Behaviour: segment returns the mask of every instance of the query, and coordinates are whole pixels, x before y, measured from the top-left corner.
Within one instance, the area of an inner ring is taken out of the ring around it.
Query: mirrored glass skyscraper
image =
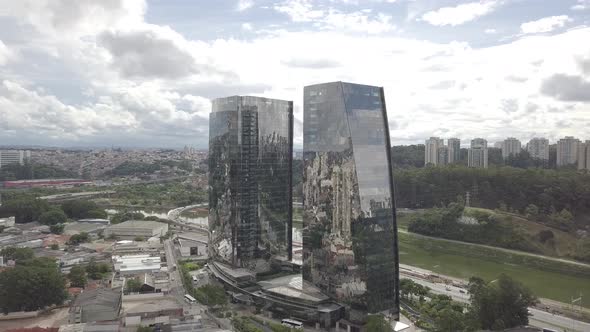
[[[265,272],[270,270],[272,259],[291,260],[292,195],[291,188],[292,167],[293,105],[291,101],[287,101],[247,96],[234,96],[214,100],[210,117],[209,162],[209,228],[210,232],[209,251],[213,259],[238,267],[247,268],[255,272]]]
[[[383,89],[378,87],[338,82],[304,87],[304,136],[303,267],[303,278],[312,283],[341,304],[346,305],[347,319],[354,322],[364,322],[366,314],[388,310],[396,316],[399,314],[397,232],[393,194],[393,182],[390,159],[390,143]]]

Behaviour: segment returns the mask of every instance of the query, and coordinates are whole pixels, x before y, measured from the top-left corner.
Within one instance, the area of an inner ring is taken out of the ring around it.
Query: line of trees
[[[52,205],[47,202],[27,193],[12,193],[7,195],[3,195],[3,204],[0,208],[0,217],[5,216],[15,216],[16,223],[26,223],[34,221],[38,221],[42,224],[52,226],[63,224],[69,219],[98,218],[103,219],[107,218],[107,213],[94,202],[81,200],[73,201],[67,201],[60,205]]]
[[[35,179],[62,178],[70,178],[79,176],[76,173],[66,170],[61,169],[56,166],[32,163],[27,159],[22,165],[17,163],[5,165],[0,168],[0,181],[26,180]]]
[[[525,214],[528,206],[533,205],[537,207],[539,215],[548,215],[565,210],[569,211],[576,220],[583,224],[590,224],[590,220],[586,216],[590,214],[590,176],[572,171],[563,171],[536,169],[524,169],[508,167],[481,169],[454,166],[450,167],[432,167],[394,170],[397,207],[418,208],[429,208],[448,204],[455,201],[458,196],[466,197],[466,192],[470,193],[470,205],[492,209],[498,208],[513,212]]]

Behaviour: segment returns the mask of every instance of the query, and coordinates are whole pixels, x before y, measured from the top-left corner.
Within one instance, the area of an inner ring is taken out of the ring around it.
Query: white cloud
[[[526,139],[533,135],[543,135],[553,140],[557,137],[584,132],[590,123],[590,103],[584,93],[590,74],[587,63],[590,46],[579,40],[590,40],[590,28],[582,27],[553,35],[526,35],[505,44],[474,48],[467,42],[438,43],[426,40],[400,37],[395,28],[390,17],[378,13],[358,11],[348,12],[311,6],[311,2],[298,0],[305,8],[294,17],[308,23],[304,31],[275,30],[250,34],[252,39],[218,38],[209,41],[188,39],[171,28],[147,23],[142,15],[122,12],[114,7],[113,15],[134,17],[133,24],[108,26],[101,22],[102,28],[88,29],[81,35],[47,33],[24,46],[48,59],[31,59],[27,52],[19,53],[19,63],[32,63],[26,69],[7,61],[0,69],[4,81],[0,83],[0,140],[18,132],[18,142],[50,143],[103,142],[110,144],[176,145],[195,144],[206,148],[210,99],[235,94],[249,94],[295,101],[296,145],[301,146],[302,100],[303,85],[339,80],[385,86],[393,144],[418,142],[431,135],[458,136],[464,139],[481,135],[492,141],[509,136]],[[37,27],[24,15],[17,23]],[[2,142],[17,141],[15,134]],[[536,107],[534,114],[527,111],[533,103]],[[33,17],[40,17],[40,13],[28,13]],[[82,21],[73,25],[87,26]],[[9,50],[13,45],[4,40]]]
[[[547,17],[537,20],[528,22],[521,24],[521,32],[525,34],[529,34],[550,32],[558,28],[564,27],[566,23],[570,22],[573,20],[566,15],[562,15],[556,16]]]
[[[12,53],[2,41],[1,39],[0,42],[0,66],[6,64],[8,61],[11,56],[12,58]]]
[[[576,10],[578,11],[590,9],[590,0],[577,0],[577,4],[571,7],[572,10]]]
[[[238,2],[236,6],[236,9],[239,11],[244,11],[254,6],[254,1],[252,0],[238,0]]]
[[[283,13],[289,16],[293,22],[308,22],[320,18],[324,16],[324,11],[320,10],[314,10],[311,1],[307,0],[288,0],[274,6],[274,9],[279,12]]]
[[[488,34],[496,34],[497,32],[497,30],[492,28],[489,28],[485,30],[485,33]]]
[[[447,26],[445,25],[455,26],[463,24],[474,20],[480,17],[488,14],[494,11],[500,4],[500,2],[495,0],[484,0],[477,2],[466,3],[453,7],[444,7],[437,10],[428,12],[422,15],[421,19],[435,26]]]
[[[392,16],[381,13],[371,16],[371,11],[363,10],[351,12],[344,12],[331,8],[327,10],[316,9],[310,0],[289,0],[273,7],[276,11],[287,14],[293,22],[313,22],[315,26],[321,29],[334,29],[372,34],[376,34],[393,31],[397,28],[392,22]]]
[[[247,23],[242,23],[241,28],[244,30],[249,31],[253,30],[253,27],[251,23],[249,23],[245,22]]]

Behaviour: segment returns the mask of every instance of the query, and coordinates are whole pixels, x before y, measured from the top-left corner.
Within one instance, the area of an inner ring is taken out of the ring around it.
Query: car
[[[175,281],[175,279],[172,275],[171,280],[171,281]]]
[[[464,294],[467,293],[463,290],[459,290],[460,293]]]

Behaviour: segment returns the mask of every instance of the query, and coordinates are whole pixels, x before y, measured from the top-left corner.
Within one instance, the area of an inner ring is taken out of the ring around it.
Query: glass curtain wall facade
[[[271,270],[272,259],[291,260],[292,212],[292,193],[291,189],[292,167],[293,105],[291,101],[245,96],[234,96],[214,100],[210,117],[209,140],[209,229],[210,233],[209,250],[213,259],[259,273]]]
[[[304,136],[303,263],[302,270],[304,280],[309,281],[347,308],[347,320],[363,323],[367,314],[388,310],[395,315],[399,315],[399,284],[397,234],[390,155],[390,143],[383,89],[378,87],[338,82],[304,87]]]

